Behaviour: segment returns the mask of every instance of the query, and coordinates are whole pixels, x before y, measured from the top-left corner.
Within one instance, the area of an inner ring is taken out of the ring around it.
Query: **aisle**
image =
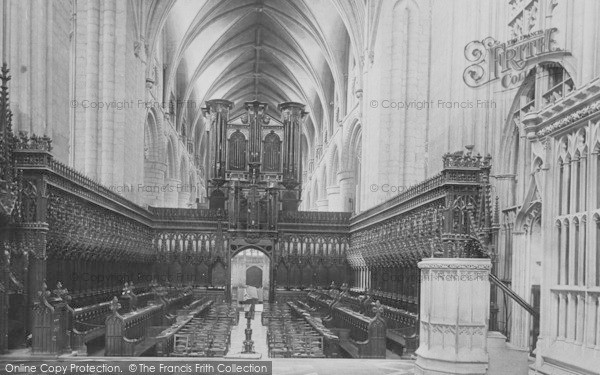
[[[261,325],[261,316],[262,312],[256,310],[254,320],[252,320],[251,327],[253,331],[252,335],[252,339],[254,342],[254,351],[262,355],[260,359],[268,359],[267,334],[267,328]],[[231,334],[231,344],[228,356],[237,354],[243,351],[244,349],[243,343],[245,339],[245,330],[247,322],[243,310],[239,315],[239,324],[232,329]]]

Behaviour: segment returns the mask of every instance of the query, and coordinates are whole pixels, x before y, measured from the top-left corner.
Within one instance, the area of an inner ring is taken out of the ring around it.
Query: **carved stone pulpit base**
[[[462,374],[485,374],[488,366],[487,338],[490,300],[490,288],[489,275],[492,262],[488,259],[446,258],[433,258],[421,261],[418,265],[421,270],[420,325],[420,345],[416,353],[415,374],[421,375]]]

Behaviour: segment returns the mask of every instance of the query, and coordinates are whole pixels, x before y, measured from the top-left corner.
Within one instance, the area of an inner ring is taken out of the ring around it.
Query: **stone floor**
[[[253,332],[254,348],[255,352],[261,354],[261,361],[273,361],[273,375],[360,375],[364,374],[373,375],[408,375],[413,374],[414,361],[393,359],[380,360],[374,359],[288,359],[268,359],[268,351],[266,329],[261,323],[261,312],[257,311],[251,325]],[[246,320],[244,316],[244,312],[240,312],[239,325],[233,328],[231,334],[231,343],[229,354],[235,354],[243,351],[243,343],[245,336]],[[43,361],[44,357],[31,356],[29,348],[17,351],[13,351],[7,356],[0,356],[0,370],[2,367],[2,363],[7,361],[26,360]],[[166,362],[189,361],[190,358],[165,357],[157,358],[144,357],[142,362]],[[65,355],[58,358],[52,358],[52,361],[76,361],[97,360],[103,357],[74,357]],[[139,360],[141,357],[110,357],[109,362]],[[202,358],[201,361],[223,361],[222,357],[212,359]],[[389,352],[391,358],[398,357]],[[236,360],[245,360],[241,358]]]
[[[267,333],[266,327],[262,326],[261,321],[261,312],[257,311],[251,325],[253,332],[252,338],[254,342],[254,352],[261,354],[261,360],[273,360],[273,374],[282,375],[334,375],[338,374],[347,375],[359,374],[380,375],[406,375],[413,374],[414,361],[400,360],[370,360],[348,359],[268,359]],[[245,338],[246,319],[243,312],[241,312],[238,326],[234,327],[231,333],[231,345],[230,352],[236,353],[243,350],[243,342]],[[399,357],[389,351],[388,355],[395,359]]]
[[[271,359],[263,357],[260,361],[272,361],[273,375],[391,375],[414,375],[414,362],[409,360],[347,359]],[[49,358],[26,356],[14,357],[0,356],[0,374],[4,373],[4,367],[6,363],[14,363],[18,361],[31,361],[55,364],[62,362],[83,362],[92,360],[97,363],[104,361],[100,357],[69,357]],[[159,358],[121,357],[104,357],[107,363],[114,364],[120,362],[129,362],[153,364],[162,363],[167,364],[185,361],[189,362],[190,358],[165,357]],[[203,358],[197,360],[204,362],[222,362],[224,358]],[[147,374],[139,372],[123,372],[124,374]],[[243,359],[237,359],[231,361],[238,361]]]
[[[280,375],[362,375],[366,374],[371,375],[408,375],[414,373],[414,362],[406,360],[382,360],[372,359],[368,360],[362,359],[273,359],[273,374]]]
[[[256,311],[254,319],[251,321],[252,339],[254,342],[254,352],[261,355],[262,360],[268,358],[268,349],[267,342],[266,327],[263,327],[261,323],[261,311]],[[242,311],[239,318],[239,324],[232,329],[230,338],[231,342],[228,355],[230,356],[243,351],[244,349],[243,343],[245,339],[245,330],[247,325],[247,321],[245,317],[245,313]]]

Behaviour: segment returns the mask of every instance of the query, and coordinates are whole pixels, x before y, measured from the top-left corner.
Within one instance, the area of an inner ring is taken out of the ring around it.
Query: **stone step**
[[[529,351],[526,349],[517,348],[506,342],[506,337],[498,332],[489,331],[487,340],[489,359],[488,375],[527,375],[529,365],[528,361],[529,357]]]

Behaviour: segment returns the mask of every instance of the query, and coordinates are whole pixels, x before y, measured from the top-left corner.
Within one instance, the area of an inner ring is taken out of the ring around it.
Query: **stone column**
[[[188,208],[188,204],[190,203],[191,192],[189,184],[188,184],[183,183],[178,186],[177,190],[178,194],[178,207],[183,208]]]
[[[321,199],[316,202],[317,211],[329,211],[329,203],[327,199]]]
[[[138,195],[144,194],[145,199],[145,203],[150,206],[161,207],[163,206],[165,192],[162,188],[165,183],[165,176],[167,169],[167,164],[163,162],[148,160],[144,164],[144,175],[145,177],[143,186],[138,186]]]
[[[490,298],[490,288],[489,275],[491,267],[491,259],[439,258],[432,258],[421,261],[418,265],[421,270],[420,331],[420,345],[416,353],[415,374],[485,374],[488,366],[487,340]]]
[[[513,249],[521,249],[521,251],[513,251],[512,260],[512,267],[513,273],[511,286],[514,291],[525,300],[529,302],[528,293],[531,288],[529,281],[530,275],[528,263],[530,262],[530,249],[528,243],[528,234],[524,231],[513,231]],[[510,343],[519,348],[528,348],[528,344],[530,331],[530,321],[531,315],[518,304],[513,301],[511,305],[511,332]]]
[[[171,178],[165,178],[164,191],[164,207],[179,207],[178,203],[179,193],[177,188],[181,183],[179,180]]]
[[[343,171],[338,173],[339,191],[341,207],[340,211],[345,211],[349,212],[352,211],[353,207],[356,203],[355,191],[356,191],[354,172],[352,171]],[[352,199],[352,202],[349,200]]]
[[[328,186],[327,189],[328,208],[331,211],[343,211],[342,203],[340,193],[340,187],[338,186]]]
[[[361,270],[361,288],[366,291],[367,290],[369,289],[367,282],[367,271],[366,267],[362,269]]]

